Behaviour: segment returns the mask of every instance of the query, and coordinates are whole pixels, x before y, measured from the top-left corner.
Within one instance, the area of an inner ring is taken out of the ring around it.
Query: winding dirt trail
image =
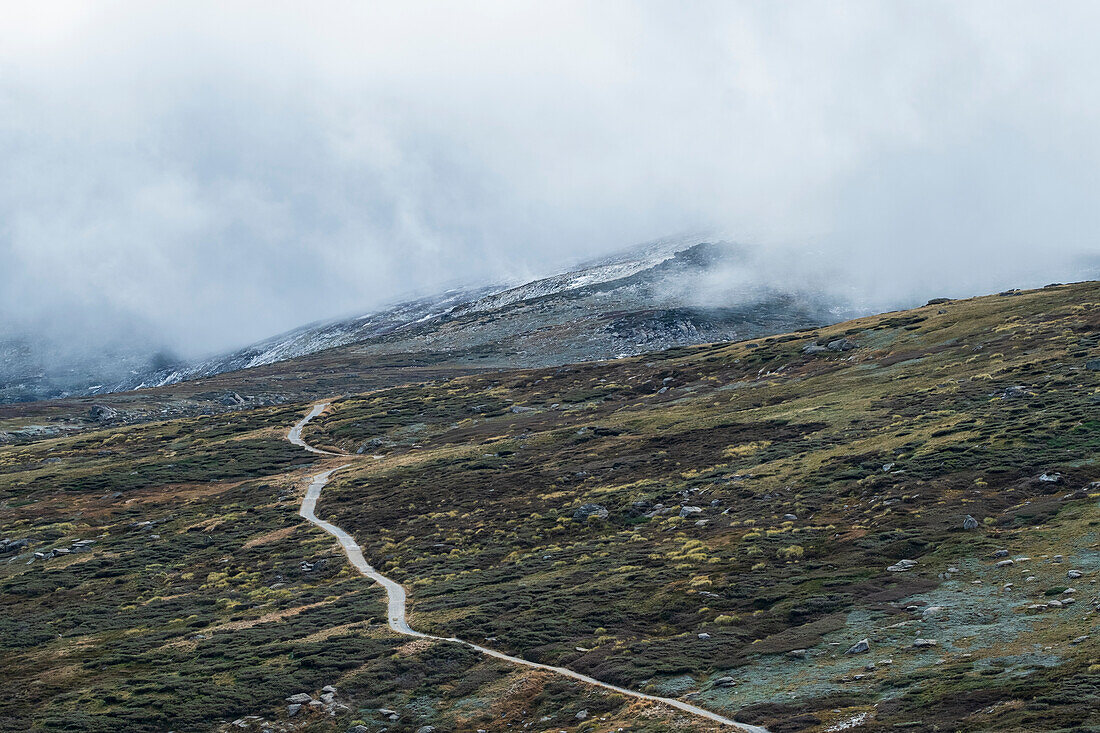
[[[522,666],[551,672],[631,697],[667,705],[691,714],[750,733],[769,733],[765,728],[738,722],[710,711],[679,700],[651,695],[613,685],[565,668],[547,665],[512,656],[460,639],[434,636],[413,630],[406,621],[406,591],[400,584],[382,575],[367,562],[360,547],[346,531],[315,516],[316,504],[322,490],[334,473],[352,464],[348,463],[312,476],[299,513],[302,517],[335,537],[343,548],[350,562],[363,574],[383,586],[388,596],[388,626],[397,633],[408,636],[462,644],[489,656]],[[354,458],[355,456],[327,451],[309,445],[301,438],[302,428],[326,408],[328,403],[314,405],[308,414],[290,430],[287,437],[290,442],[316,454],[327,456]]]

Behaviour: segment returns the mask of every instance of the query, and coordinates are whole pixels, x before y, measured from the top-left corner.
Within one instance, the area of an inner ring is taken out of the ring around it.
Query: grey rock
[[[929,648],[937,646],[938,642],[936,640],[930,639],[918,638],[914,640],[913,645],[914,648]]]
[[[334,702],[334,693],[322,693],[319,698],[325,705],[330,704]]]
[[[1083,577],[1083,572],[1076,570],[1069,570],[1066,575],[1067,578],[1072,579],[1077,579]]]
[[[510,411],[515,414],[527,413],[535,411],[535,408],[530,407],[526,406],[515,405],[510,408]]]
[[[888,572],[906,572],[910,570],[918,564],[915,560],[908,559],[899,560],[896,564],[887,567]]]
[[[599,519],[606,519],[609,515],[608,510],[602,505],[591,503],[587,503],[576,509],[573,515],[573,520],[586,521],[591,517],[595,516]]]
[[[320,690],[324,693],[333,693],[333,694],[337,693],[337,688],[330,685],[326,685]]]
[[[1011,566],[1015,564],[1012,559],[1007,559],[996,562],[994,567],[1004,567]]]
[[[995,558],[1007,557],[1009,553],[1007,549],[998,549],[991,555]]]
[[[1010,399],[1027,397],[1033,395],[1026,387],[1018,385],[1013,385],[1004,389],[1002,395],[1002,399]]]
[[[870,648],[869,639],[864,638],[849,648],[844,654],[860,654],[869,652]]]
[[[736,685],[736,681],[733,677],[729,676],[724,676],[717,679],[713,682],[713,687],[731,687]]]
[[[29,546],[29,542],[25,537],[17,540],[0,540],[0,553],[15,553],[21,551]]]
[[[575,718],[579,720],[585,720],[588,716],[588,712],[585,708],[576,713]]]
[[[302,704],[294,703],[287,706],[288,716],[292,717],[298,714],[302,707]]]
[[[105,405],[93,405],[88,414],[90,419],[97,422],[107,422],[118,417],[118,412],[114,409]]]
[[[693,514],[700,513],[703,511],[700,507],[692,506],[682,506],[678,515],[682,518],[686,518]]]
[[[846,338],[843,338],[831,341],[827,345],[828,350],[835,352],[845,352],[857,348],[857,344],[854,342]]]
[[[802,354],[812,355],[822,353],[829,350],[824,346],[819,345],[815,343],[812,343],[807,345],[802,348]]]
[[[799,518],[794,514],[785,514],[783,517],[784,520],[789,521],[795,521]]]
[[[979,523],[974,517],[967,514],[963,522],[963,527],[965,530],[969,530],[978,528]]]
[[[219,403],[226,406],[244,405],[247,401],[234,391],[228,391],[217,399]]]
[[[294,704],[307,704],[312,700],[312,696],[307,693],[297,693],[284,699],[289,703]]]
[[[357,725],[348,729],[345,733],[369,733],[370,729],[364,725]]]
[[[425,725],[417,729],[417,733],[433,733],[437,729],[433,726],[429,725]]]
[[[710,639],[711,638],[710,634],[705,632],[702,632],[697,635],[699,639],[704,640]]]
[[[1057,472],[1045,472],[1038,477],[1039,482],[1059,484],[1063,482],[1063,475]]]
[[[1086,360],[1085,367],[1086,369],[1092,371],[1100,371],[1100,358]]]

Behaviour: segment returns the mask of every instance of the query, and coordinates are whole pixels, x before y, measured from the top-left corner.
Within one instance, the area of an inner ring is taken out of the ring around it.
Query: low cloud
[[[124,3],[15,10],[0,28],[0,302],[6,326],[63,322],[74,311],[93,323],[145,323],[164,344],[189,355],[229,348],[315,319],[361,311],[398,297],[463,282],[483,282],[543,274],[570,262],[675,232],[705,229],[762,250],[769,278],[820,282],[873,307],[1097,276],[1100,91],[1092,77],[1100,57],[1093,35],[1100,13],[1095,4],[956,3],[820,4],[480,3],[160,4]]]

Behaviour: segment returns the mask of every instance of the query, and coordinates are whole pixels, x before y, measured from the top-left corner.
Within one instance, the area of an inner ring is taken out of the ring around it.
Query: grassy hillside
[[[320,443],[376,457],[340,477],[322,498],[320,512],[356,534],[368,555],[410,587],[413,626],[472,639],[491,638],[500,648],[664,695],[686,695],[776,730],[819,730],[857,717],[869,728],[1057,729],[1077,726],[1095,711],[1100,659],[1091,632],[1097,593],[1100,419],[1100,373],[1085,366],[1100,354],[1100,286],[1090,283],[941,304],[753,342],[686,348],[623,361],[462,379],[434,386],[388,390],[340,401],[308,437]],[[865,637],[871,649],[865,654],[843,653]]]
[[[1100,284],[1082,284],[945,303],[757,341],[685,348],[620,361],[481,375],[381,390],[339,400],[305,431],[307,440],[361,456],[323,492],[317,513],[351,532],[377,567],[407,584],[413,628],[460,637],[662,695],[681,696],[775,731],[880,730],[1093,730],[1100,675],[1095,619],[1100,571],[1100,371],[1087,368],[1100,354]],[[271,730],[477,730],[572,731],[706,729],[698,720],[479,657],[459,646],[404,640],[385,631],[381,591],[353,572],[331,540],[296,516],[305,477],[326,465],[282,440],[308,402],[38,438],[0,447],[0,537],[29,543],[0,553],[0,663],[7,685],[0,703],[0,730],[214,730],[232,725]],[[333,708],[288,717],[283,697],[336,685]],[[82,539],[97,540],[84,551],[34,557]],[[866,638],[867,652],[844,653]]]

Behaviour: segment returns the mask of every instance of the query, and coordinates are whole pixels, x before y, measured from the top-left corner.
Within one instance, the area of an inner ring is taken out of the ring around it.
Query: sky
[[[414,292],[551,273],[575,261],[676,233],[709,231],[767,252],[777,279],[821,278],[879,308],[1094,276],[1100,261],[1100,107],[1099,4],[990,2],[443,2],[31,3],[3,0],[0,46],[0,320],[9,327],[89,334],[112,328],[148,333],[187,356],[229,349],[317,319],[364,311]]]

